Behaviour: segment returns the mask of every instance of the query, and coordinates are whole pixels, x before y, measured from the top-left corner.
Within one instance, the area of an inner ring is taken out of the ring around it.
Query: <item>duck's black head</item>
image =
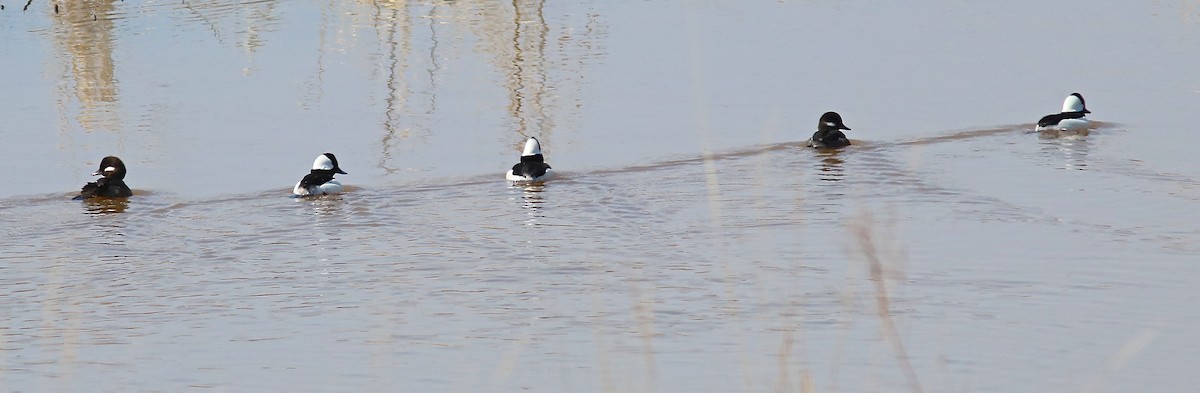
[[[850,128],[844,125],[841,117],[838,113],[830,111],[823,114],[820,118],[818,126],[818,131],[845,130],[851,130]]]
[[[125,177],[127,170],[121,159],[115,156],[105,156],[102,160],[97,171],[93,175],[103,176],[105,179],[121,180]]]

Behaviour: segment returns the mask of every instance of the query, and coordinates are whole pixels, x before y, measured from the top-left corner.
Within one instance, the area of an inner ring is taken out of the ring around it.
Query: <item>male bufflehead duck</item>
[[[80,195],[73,199],[80,200],[95,197],[118,198],[128,197],[132,196],[132,191],[123,181],[127,171],[125,166],[119,158],[114,156],[107,156],[102,159],[96,172],[91,175],[96,176],[104,176],[95,182],[89,182],[82,187]]]
[[[849,140],[841,130],[852,130],[844,125],[841,117],[838,113],[830,111],[823,114],[819,119],[818,128],[808,143],[808,147],[825,148],[838,148],[847,146],[851,144]]]
[[[549,165],[544,162],[544,158],[542,154],[539,142],[534,136],[527,140],[519,163],[515,164],[506,174],[506,179],[513,182],[538,182],[548,180],[554,176],[554,173]]]
[[[335,174],[348,174],[339,168],[337,160],[334,154],[327,152],[317,157],[309,174],[304,177],[294,188],[293,193],[297,196],[314,196],[330,194],[335,194],[343,192],[343,187],[339,181],[333,179]]]
[[[1039,120],[1036,130],[1044,135],[1052,136],[1056,136],[1060,133],[1066,133],[1082,135],[1087,135],[1089,129],[1090,121],[1084,116],[1091,112],[1086,109],[1084,98],[1078,93],[1071,93],[1064,101],[1061,113],[1053,114],[1045,116]]]

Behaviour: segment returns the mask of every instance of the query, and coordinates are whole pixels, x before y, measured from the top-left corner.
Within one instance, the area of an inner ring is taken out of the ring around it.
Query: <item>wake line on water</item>
[[[601,169],[586,171],[558,171],[557,179],[549,183],[567,182],[596,176],[653,171],[713,162],[745,158],[778,151],[794,149],[804,150],[808,148],[805,141],[791,141],[718,152],[710,152],[698,156],[666,160],[647,164],[641,164],[617,168]],[[847,149],[868,151],[877,150],[893,146],[923,145],[984,137],[1005,132],[1020,132],[1023,126],[1010,126],[1005,127],[957,132],[952,134],[898,142],[867,142],[853,139],[854,145]],[[420,192],[441,191],[466,187],[500,183],[494,175],[477,175],[438,182],[420,181],[399,185],[393,185],[385,188],[403,187],[409,191]],[[268,197],[276,197],[281,194],[291,197],[290,193],[283,193],[272,190],[258,193],[210,199],[203,202],[219,202],[238,201]],[[346,194],[359,190],[369,190],[377,188],[347,185]],[[171,208],[186,206],[195,202],[177,204]],[[318,198],[330,198],[326,196]]]
[[[570,182],[596,176],[653,171],[686,166],[746,158],[789,149],[809,150],[805,141],[791,141],[716,152],[707,152],[698,156],[672,159],[623,167],[578,171],[559,171],[558,178],[550,183]],[[1030,132],[1037,125],[1030,123],[958,131],[945,134],[898,141],[874,141],[852,140],[853,145],[842,150],[849,154],[858,151],[881,151],[897,147],[924,146],[942,143],[968,141],[1000,135]],[[489,174],[449,179],[429,180],[417,180],[411,183],[389,185],[382,187],[370,187],[347,185],[347,193],[376,190],[383,191],[387,189],[402,188],[412,192],[423,192],[438,191],[490,184],[505,184],[502,179],[497,180],[496,176]],[[154,210],[169,210],[194,204],[252,200],[262,198],[291,198],[290,189],[282,191],[273,189],[255,193],[226,196],[203,200],[172,203],[168,205]],[[45,195],[18,197],[0,201],[0,209],[27,204],[44,203],[76,195],[72,192]],[[1177,174],[1151,173],[1156,177],[1187,184],[1200,185],[1198,181]],[[135,190],[134,197],[155,196],[156,192],[149,190]],[[1098,129],[1115,128],[1115,123],[1095,122]]]
[[[680,158],[616,168],[579,171],[560,171],[557,179],[551,183],[566,182],[592,176],[644,172],[719,161],[744,158],[789,149],[807,149],[805,141],[792,141],[717,152],[710,152],[694,157]],[[977,138],[1007,132],[1017,132],[1032,125],[1021,125],[957,132],[952,134],[897,142],[874,142],[855,140],[851,150],[876,150],[893,146],[921,145]],[[421,181],[400,185],[391,185],[386,188],[403,187],[412,191],[434,191],[498,183],[494,175],[478,175],[439,182]],[[273,189],[260,192],[212,198],[201,201],[191,201],[174,203],[167,207],[161,207],[155,210],[179,208],[198,203],[206,203],[240,201],[262,198],[291,197],[290,192],[282,192]],[[29,203],[43,203],[57,200],[61,198],[75,196],[77,192],[18,197],[0,202],[0,209],[9,206],[17,206]],[[154,196],[156,192],[140,189],[134,191],[134,197]],[[376,189],[368,187],[347,185],[347,193],[355,191]]]
[[[730,151],[706,153],[698,157],[676,159],[620,168],[595,170],[586,173],[601,175],[649,171],[714,161],[744,158],[777,151],[791,149],[809,149],[806,145],[807,141],[793,141],[739,149]],[[869,151],[880,150],[898,146],[924,145],[973,139],[1008,133],[1019,133],[1033,128],[1033,124],[1022,124],[1009,126],[955,132],[947,135],[942,135],[895,142],[880,142],[856,140],[852,140],[852,146],[844,149],[848,151],[862,150]]]

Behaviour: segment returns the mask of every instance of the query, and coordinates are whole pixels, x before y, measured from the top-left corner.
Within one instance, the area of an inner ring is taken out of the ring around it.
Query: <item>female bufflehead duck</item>
[[[1084,98],[1078,93],[1071,93],[1064,101],[1061,113],[1053,114],[1045,116],[1039,120],[1036,130],[1044,135],[1057,136],[1059,132],[1064,132],[1081,135],[1087,135],[1089,129],[1090,121],[1084,116],[1091,112],[1086,109]]]
[[[542,154],[539,142],[534,136],[527,140],[519,163],[515,164],[506,174],[506,179],[512,182],[538,182],[548,180],[554,176],[554,173],[549,165],[544,162],[544,158]]]
[[[852,130],[844,125],[841,117],[838,113],[830,111],[825,113],[820,117],[817,130],[807,144],[809,147],[824,148],[838,148],[847,146],[851,144],[849,140],[841,130]]]
[[[114,156],[108,156],[103,158],[99,165],[99,169],[92,176],[104,176],[95,182],[90,182],[83,186],[79,196],[73,198],[79,200],[95,197],[118,198],[128,197],[132,196],[132,190],[125,184],[123,180],[127,172],[126,168],[121,159]]]
[[[335,194],[343,192],[343,187],[339,181],[333,179],[335,174],[348,174],[339,168],[337,160],[334,154],[327,152],[317,157],[309,174],[304,177],[294,188],[293,193],[297,196],[314,196],[330,194]]]

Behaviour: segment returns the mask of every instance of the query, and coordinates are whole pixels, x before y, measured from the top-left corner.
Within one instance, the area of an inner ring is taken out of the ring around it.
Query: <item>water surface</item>
[[[1186,149],[1200,141],[1191,128],[1200,87],[1195,71],[1200,30],[1194,4],[958,3],[907,4],[778,2],[709,4],[676,1],[480,4],[465,2],[67,2],[0,9],[0,129],[10,174],[0,204],[0,391],[968,391],[1186,391],[1200,382],[1191,369],[1200,353],[1194,288],[1200,231],[1200,173]],[[1045,140],[1027,132],[1074,90],[1084,94],[1099,128],[1082,140]],[[125,202],[70,201],[103,155],[123,157],[136,195]],[[324,151],[337,152],[349,193],[316,199],[290,199],[288,190]],[[560,179],[540,186],[512,187],[502,181],[527,136],[538,136]],[[802,147],[818,116],[829,109],[843,114],[855,147],[821,153]]]

